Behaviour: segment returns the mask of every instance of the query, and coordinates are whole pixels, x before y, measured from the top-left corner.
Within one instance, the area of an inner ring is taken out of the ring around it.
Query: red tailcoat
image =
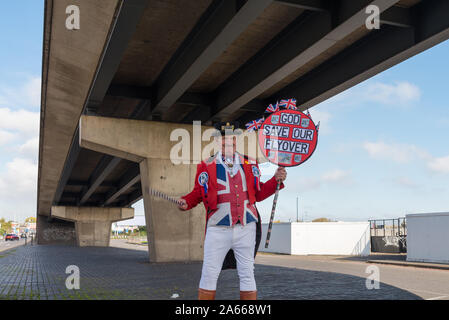
[[[209,217],[217,210],[217,184],[215,156],[198,164],[195,179],[195,184],[192,192],[182,197],[187,203],[187,211],[193,208],[202,201],[206,209],[206,228]],[[260,188],[258,189],[254,182],[255,178],[253,171],[254,165],[259,170],[256,161],[251,161],[245,156],[240,155],[240,163],[242,163],[244,173],[246,178],[249,203],[253,204],[262,201],[275,193],[277,184],[274,175],[271,179],[264,183],[260,182]],[[235,258],[231,249],[224,262],[223,269],[231,268],[235,268]],[[258,212],[258,217],[255,253],[256,254],[260,242],[261,234],[261,219]],[[200,185],[199,180],[199,176],[205,172],[208,174],[207,189]],[[283,182],[279,188],[284,188]]]

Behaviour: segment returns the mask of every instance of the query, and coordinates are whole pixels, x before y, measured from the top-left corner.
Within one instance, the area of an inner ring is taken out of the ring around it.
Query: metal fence
[[[407,232],[406,223],[406,218],[397,218],[395,219],[383,219],[369,220],[370,224],[370,236],[406,236]]]

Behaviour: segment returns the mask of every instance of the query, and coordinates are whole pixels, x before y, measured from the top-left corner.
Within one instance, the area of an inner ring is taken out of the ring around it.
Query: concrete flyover
[[[174,165],[169,159],[169,151],[175,142],[170,142],[170,134],[176,127],[192,132],[192,121],[201,120],[205,130],[216,121],[238,120],[241,124],[261,116],[267,105],[282,97],[296,97],[301,110],[311,107],[449,38],[449,0],[216,0],[45,0],[45,10],[37,215],[38,213],[38,243],[61,243],[77,245],[108,246],[107,235],[111,222],[133,216],[131,205],[143,198],[148,229],[149,256],[151,261],[186,261],[201,260],[205,218],[204,208],[199,207],[187,214],[180,213],[174,206],[151,197],[144,191],[153,186],[174,196],[184,194],[192,188],[195,169],[193,164]],[[369,30],[365,26],[367,5],[376,5],[380,11],[380,28]],[[77,4],[80,14],[80,29],[66,29],[66,7]]]

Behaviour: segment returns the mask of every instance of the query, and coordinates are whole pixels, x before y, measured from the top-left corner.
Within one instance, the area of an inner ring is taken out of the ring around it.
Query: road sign
[[[270,162],[280,166],[289,167],[297,166],[303,163],[311,157],[317,145],[318,137],[318,130],[310,116],[303,113],[297,110],[279,110],[268,117],[263,123],[259,130],[259,144],[264,155]]]

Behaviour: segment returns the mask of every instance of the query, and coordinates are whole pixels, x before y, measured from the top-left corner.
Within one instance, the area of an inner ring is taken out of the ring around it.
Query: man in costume
[[[221,123],[215,126],[217,130],[216,142],[221,146],[221,150],[207,160],[200,163],[197,168],[194,188],[192,192],[180,198],[179,210],[190,210],[202,201],[206,209],[206,233],[204,243],[204,258],[198,296],[199,300],[211,300],[215,299],[217,280],[222,269],[237,268],[240,282],[240,300],[254,300],[258,297],[254,275],[254,260],[261,238],[261,219],[254,202],[262,201],[275,193],[278,180],[281,184],[281,189],[286,176],[285,168],[279,167],[272,178],[264,183],[260,182],[260,173],[257,163],[236,152],[236,135],[240,130],[234,130],[239,124]]]

